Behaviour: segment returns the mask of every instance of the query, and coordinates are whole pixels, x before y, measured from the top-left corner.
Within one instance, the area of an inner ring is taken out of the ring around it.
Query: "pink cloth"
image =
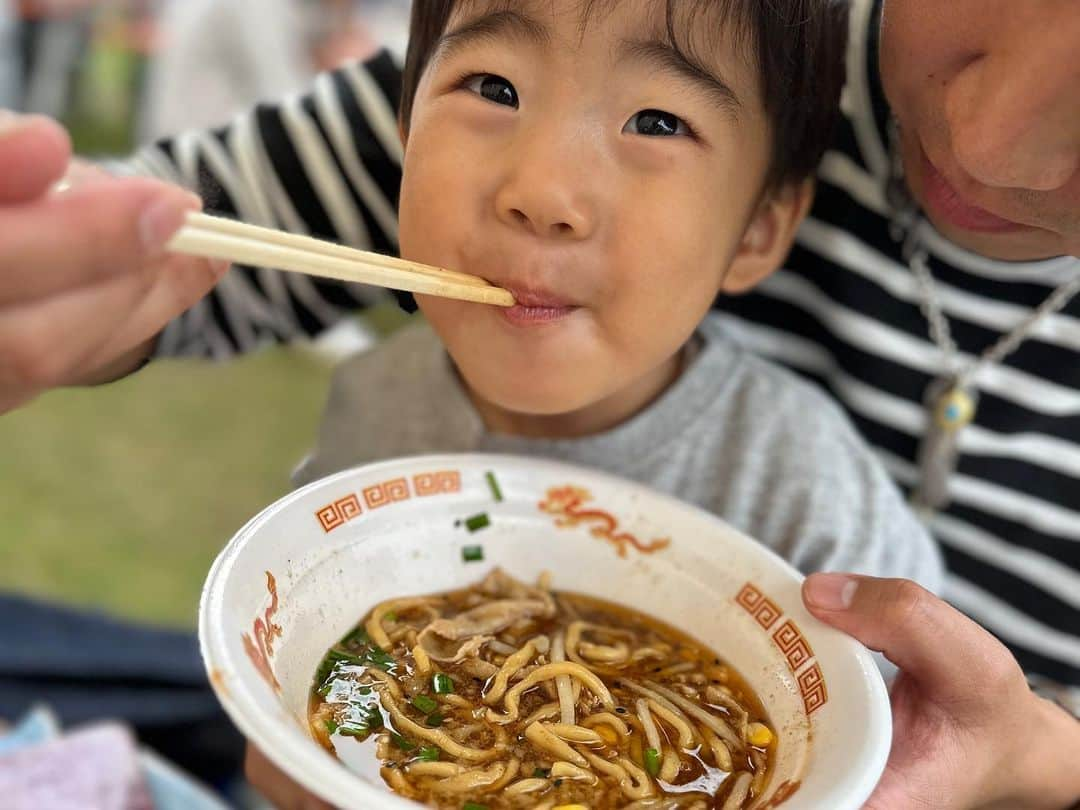
[[[153,810],[153,801],[141,774],[135,741],[128,730],[117,724],[106,723],[85,728],[54,740],[0,757],[0,805],[6,810],[43,810],[47,808],[77,808],[81,810]]]

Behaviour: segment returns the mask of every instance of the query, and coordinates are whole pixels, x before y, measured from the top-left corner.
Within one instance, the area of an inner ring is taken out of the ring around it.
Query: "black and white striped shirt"
[[[929,337],[914,276],[905,263],[885,192],[890,166],[884,134],[888,116],[877,73],[875,0],[855,0],[841,130],[820,169],[818,197],[785,269],[746,296],[721,302],[738,337],[758,351],[812,378],[838,399],[903,488],[915,483],[917,443],[924,427],[923,395],[929,383],[946,370],[945,359]],[[950,484],[951,504],[930,522],[951,567],[946,596],[1010,646],[1035,683],[1066,685],[1074,712],[1080,709],[1080,298],[1043,322],[1015,353],[979,372],[980,405],[974,422],[961,433],[959,467]],[[189,133],[143,151],[134,168],[201,189],[211,210],[236,214],[247,221],[330,238],[385,253],[397,251],[396,211],[402,159],[395,114],[400,97],[400,72],[385,53],[370,62],[320,77],[310,94],[256,109],[217,133]],[[346,312],[374,301],[370,290],[245,267],[231,271],[217,291],[165,330],[159,353],[225,357],[261,344],[317,332]],[[972,359],[1031,312],[1056,286],[1080,272],[1080,260],[1069,257],[1034,263],[997,263],[951,245],[923,219],[915,225],[962,359]]]

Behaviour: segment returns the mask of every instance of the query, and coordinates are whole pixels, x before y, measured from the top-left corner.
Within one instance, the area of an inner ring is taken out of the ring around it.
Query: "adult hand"
[[[891,752],[883,777],[865,806],[869,810],[957,810],[971,808],[1069,808],[1080,796],[1080,772],[1074,759],[1080,747],[1080,724],[1065,711],[1032,693],[1016,660],[996,638],[955,609],[912,582],[836,574],[814,574],[803,585],[803,600],[814,615],[883,654],[901,670],[891,690],[894,731]]]
[[[165,254],[164,245],[183,222],[187,212],[202,206],[198,198],[182,189],[149,179],[116,179],[96,170],[71,171],[72,188],[55,193],[52,186],[72,169],[70,141],[65,131],[49,119],[16,115],[0,110],[0,413],[20,405],[46,389],[64,385],[104,382],[134,369],[149,352],[154,338],[169,321],[205,295],[223,274],[227,265]]]
[[[307,791],[280,770],[253,745],[248,742],[245,760],[245,774],[249,782],[278,810],[333,810],[332,806]]]

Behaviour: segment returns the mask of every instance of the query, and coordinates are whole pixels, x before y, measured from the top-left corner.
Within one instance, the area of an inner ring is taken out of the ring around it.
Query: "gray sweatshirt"
[[[843,413],[825,394],[783,369],[747,352],[726,336],[721,315],[711,314],[699,325],[695,341],[697,349],[681,376],[645,410],[607,432],[576,439],[530,439],[488,432],[468,398],[448,356],[434,332],[424,322],[409,326],[375,349],[347,360],[335,372],[316,447],[293,475],[298,485],[357,464],[394,457],[424,453],[478,451],[542,457],[582,464],[630,478],[704,508],[763,543],[803,571],[840,570],[913,579],[936,592],[942,585],[943,567],[937,546],[905,503],[891,479]]]

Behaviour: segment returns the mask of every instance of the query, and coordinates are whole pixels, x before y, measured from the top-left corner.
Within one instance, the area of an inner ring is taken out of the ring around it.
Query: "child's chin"
[[[594,403],[596,398],[567,379],[564,385],[550,385],[551,380],[543,381],[533,378],[516,380],[512,379],[501,380],[493,384],[471,386],[476,395],[498,408],[515,413],[539,416],[556,416],[578,411]]]

